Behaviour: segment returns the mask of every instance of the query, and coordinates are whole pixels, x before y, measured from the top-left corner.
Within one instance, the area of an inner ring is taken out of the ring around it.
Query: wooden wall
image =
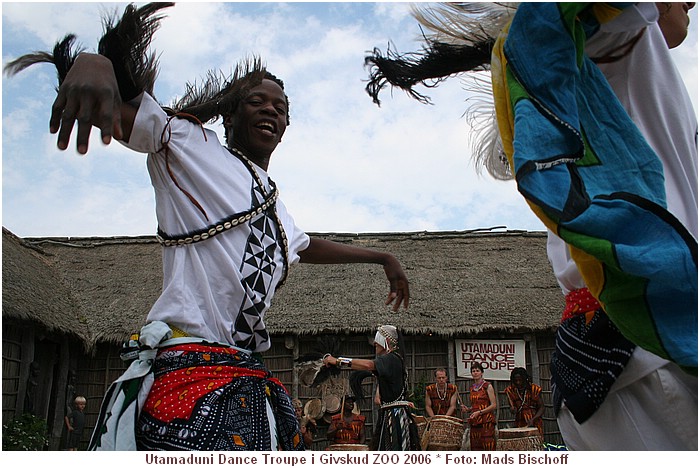
[[[76,359],[78,347],[65,336],[45,331],[39,326],[27,323],[18,323],[8,320],[3,322],[3,355],[2,422],[4,426],[14,418],[24,413],[30,413],[46,421],[49,432],[48,437],[48,450],[57,450],[61,448],[64,431],[64,418],[67,410],[69,369]]]
[[[102,398],[109,384],[119,376],[127,366],[118,355],[118,345],[100,345],[94,356],[81,356],[78,360],[76,386],[76,391],[87,398],[86,412],[86,428],[83,446],[86,447],[96,420]],[[434,381],[434,370],[441,367],[449,370],[450,380],[458,386],[462,401],[469,402],[468,389],[470,379],[455,377],[454,353],[450,354],[450,341],[436,336],[405,336],[406,355],[409,372],[409,385],[419,393],[424,392],[424,386]],[[263,354],[264,363],[286,387],[292,396],[300,398],[303,403],[322,396],[321,388],[310,388],[302,386],[294,369],[294,361],[297,357],[317,350],[318,336],[274,336],[272,348]],[[526,347],[528,370],[534,381],[542,387],[546,409],[544,417],[546,443],[562,444],[551,402],[551,386],[548,366],[554,343],[554,336],[538,335],[533,338],[526,336],[507,336],[500,339],[525,339],[529,343]],[[374,350],[370,343],[373,335],[336,335],[338,349],[343,356],[361,358],[373,358]],[[513,422],[503,390],[508,382],[495,380],[494,384],[498,394],[500,411],[499,427],[506,427]],[[367,437],[371,436],[371,430],[376,420],[376,409],[372,408],[371,397],[359,405],[367,420]],[[314,449],[322,451],[328,444],[325,435],[327,422],[320,420]],[[364,394],[371,396],[374,390],[370,378],[364,384]],[[341,377],[348,378],[349,370],[342,370]],[[423,407],[418,407],[416,412],[423,415]],[[476,337],[455,337],[457,340]],[[489,335],[477,338],[494,338]]]

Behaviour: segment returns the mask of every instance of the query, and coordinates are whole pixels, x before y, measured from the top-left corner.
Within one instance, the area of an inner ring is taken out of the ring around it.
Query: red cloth
[[[333,444],[362,444],[362,434],[364,430],[365,421],[365,417],[361,415],[357,415],[353,414],[352,419],[349,425],[345,422],[342,414],[339,414],[332,416],[331,424],[338,428],[335,434]]]
[[[582,288],[569,292],[566,296],[566,306],[563,312],[561,321],[564,321],[575,316],[594,312],[601,308],[601,306],[597,299],[593,296],[587,288]]]

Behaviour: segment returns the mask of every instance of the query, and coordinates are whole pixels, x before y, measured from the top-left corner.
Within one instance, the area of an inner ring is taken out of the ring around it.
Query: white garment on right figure
[[[618,98],[647,141],[660,158],[664,168],[667,208],[697,240],[697,190],[698,186],[697,119],[686,88],[673,62],[658,24],[658,11],[654,3],[640,3],[627,9],[587,41],[586,52],[591,57],[601,56],[634,38],[643,27],[647,29],[629,54],[616,62],[599,65]],[[582,424],[577,423],[566,407],[562,407],[558,417],[558,424],[567,447],[573,450],[698,450],[697,378],[688,375],[672,363],[637,347],[624,370],[595,414]],[[565,243],[549,231],[547,247],[549,259],[558,282],[564,294],[586,286]],[[612,438],[610,428],[618,428]]]

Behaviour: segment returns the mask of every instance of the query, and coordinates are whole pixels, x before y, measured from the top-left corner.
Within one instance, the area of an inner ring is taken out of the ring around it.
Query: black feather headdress
[[[163,9],[175,5],[171,2],[163,3],[149,3],[137,9],[133,4],[127,5],[121,18],[116,22],[116,13],[103,20],[104,33],[98,44],[98,53],[108,58],[112,62],[119,87],[121,97],[123,101],[129,101],[145,91],[152,95],[157,73],[157,60],[154,52],[149,52],[150,45],[163,17],[160,13]]]
[[[4,73],[8,76],[12,76],[37,63],[50,63],[54,64],[57,70],[58,86],[62,83],[78,55],[85,50],[82,46],[76,46],[76,36],[73,34],[68,34],[54,46],[52,53],[41,51],[36,51],[32,53],[24,55],[6,64],[4,68]]]
[[[379,49],[374,48],[372,54],[365,58],[365,64],[370,70],[370,78],[365,89],[376,104],[380,104],[379,93],[387,84],[404,90],[412,97],[424,103],[431,102],[428,97],[416,91],[414,87],[419,84],[429,88],[437,86],[441,81],[461,73],[484,70],[489,69],[491,58],[491,51],[497,36],[510,14],[515,11],[513,4],[497,3],[449,3],[414,5],[412,13],[421,25],[431,31],[430,35],[423,34],[424,46],[421,51],[400,54],[389,47],[384,56]]]
[[[236,66],[231,75],[227,77],[220,71],[209,71],[205,77],[200,83],[186,84],[185,94],[170,106],[172,113],[182,113],[194,116],[202,122],[210,122],[220,116],[224,116],[233,113],[241,99],[245,96],[250,89],[260,84],[268,74],[260,58],[255,55],[242,61]]]
[[[295,367],[299,373],[300,383],[305,386],[314,388],[332,377],[337,377],[340,373],[340,369],[335,366],[324,366],[323,361],[323,357],[327,354],[337,356],[339,349],[340,340],[335,336],[329,335],[322,335],[317,338],[317,341],[312,351],[301,356],[295,360]]]
[[[98,44],[97,52],[111,61],[115,72],[122,101],[129,101],[145,90],[152,95],[157,72],[157,61],[154,53],[148,51],[154,35],[164,15],[157,14],[163,9],[175,5],[169,1],[168,3],[150,3],[138,8],[131,4],[127,5],[121,18],[116,22],[116,13],[103,20],[104,33]],[[39,51],[24,55],[6,64],[4,71],[6,75],[11,76],[37,63],[53,63],[57,70],[59,87],[80,53],[87,49],[80,47],[75,47],[76,35],[68,34],[54,46],[53,53]]]

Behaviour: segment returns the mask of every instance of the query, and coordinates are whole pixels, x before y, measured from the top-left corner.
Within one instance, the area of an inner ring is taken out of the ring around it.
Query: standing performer
[[[377,330],[374,341],[376,358],[372,360],[341,357],[325,356],[323,360],[325,365],[330,365],[360,371],[369,371],[377,377],[378,385],[375,401],[380,407],[379,420],[372,441],[374,450],[387,451],[399,451],[420,450],[417,427],[410,413],[411,403],[406,400],[408,392],[407,375],[404,360],[402,342],[402,336],[396,327],[391,325],[381,325]],[[359,399],[362,395],[356,395]]]
[[[541,398],[542,389],[539,385],[532,383],[526,369],[517,366],[511,373],[510,379],[511,383],[504,391],[508,399],[511,412],[513,413],[516,427],[536,427],[541,435],[543,435],[543,425],[542,418],[545,408]]]
[[[162,108],[151,95],[157,70],[154,55],[146,52],[160,19],[160,10],[173,4],[148,4],[140,8],[128,5],[120,21],[105,20],[106,31],[96,54],[72,52],[73,35],[58,44],[53,54],[39,53],[22,57],[6,65],[6,72],[14,73],[36,62],[54,62],[58,68],[60,88],[52,109],[50,131],[58,134],[58,148],[66,149],[76,120],[78,153],[85,154],[92,124],[100,128],[104,144],[114,137],[135,151],[147,154],[147,166],[155,190],[158,239],[163,246],[163,291],[149,313],[139,337],[139,357],[107,392],[89,448],[105,450],[304,450],[304,445],[290,396],[284,387],[251,353],[267,351],[271,345],[264,318],[276,289],[283,283],[291,263],[376,263],[382,265],[390,282],[389,304],[408,306],[408,282],[398,261],[391,254],[311,238],[297,227],[278,196],[277,188],[267,173],[269,162],[289,123],[289,104],[282,81],[266,71],[258,58],[239,64],[230,80],[213,71],[200,89],[190,86],[185,97],[170,108]],[[226,147],[220,144],[216,134],[201,124],[221,117],[226,131]]]
[[[412,89],[418,82],[430,85],[457,73],[491,68],[496,110],[487,109],[476,147],[476,163],[498,179],[516,178],[519,190],[550,231],[548,256],[567,300],[552,359],[554,403],[560,429],[568,448],[583,450],[697,450],[697,156],[697,119],[687,92],[668,51],[686,38],[692,2],[619,4],[595,3],[524,3],[516,7],[508,5],[463,4],[416,12],[419,22],[436,33],[425,53],[383,56],[376,51],[366,62],[376,66],[367,89],[375,101],[386,82],[402,87],[419,99],[426,99]]]
[[[496,446],[495,432],[496,420],[495,414],[498,407],[497,399],[493,386],[483,378],[483,366],[479,363],[474,362],[471,366],[471,373],[473,381],[470,387],[470,403],[468,423],[470,427],[470,444],[471,450],[495,450]]]
[[[447,373],[445,369],[440,368],[435,371],[436,384],[427,385],[425,395],[425,408],[426,414],[430,417],[437,415],[455,416],[457,408],[458,390],[456,385],[448,383],[447,377]]]

